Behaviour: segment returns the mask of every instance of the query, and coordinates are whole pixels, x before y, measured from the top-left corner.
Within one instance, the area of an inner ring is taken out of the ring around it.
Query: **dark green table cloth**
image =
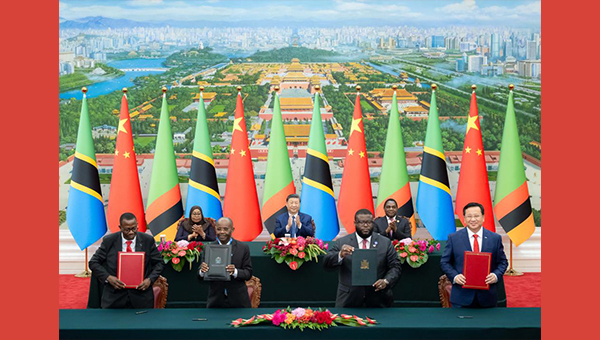
[[[259,278],[262,284],[261,307],[284,306],[316,306],[331,307],[335,305],[338,277],[338,271],[326,271],[323,265],[323,257],[319,256],[319,263],[307,262],[295,271],[291,270],[287,265],[276,263],[270,256],[262,252],[263,242],[248,242],[250,249],[253,268],[253,275]],[[393,289],[394,297],[394,307],[441,307],[437,283],[439,278],[443,274],[440,268],[440,261],[444,243],[443,241],[441,250],[430,254],[428,262],[417,269],[412,268],[406,262],[402,267],[400,279]],[[167,308],[205,307],[208,288],[208,283],[201,280],[198,276],[199,263],[195,262],[190,270],[187,264],[181,272],[175,272],[170,263],[166,265],[162,274],[167,280],[169,287],[167,302]],[[92,276],[89,295],[88,308],[99,308],[102,284]],[[506,307],[506,295],[503,280],[498,285],[498,306]]]
[[[541,308],[446,309],[440,308],[332,309],[333,313],[343,313],[374,318],[380,323],[373,327],[355,328],[341,325],[320,332],[307,329],[302,332],[298,329],[287,330],[271,325],[260,325],[238,328],[234,328],[229,325],[231,321],[240,317],[246,319],[256,314],[273,313],[277,308],[241,309],[162,309],[150,310],[146,313],[137,315],[135,310],[104,310],[100,309],[74,310],[59,310],[59,335],[61,339],[247,339],[420,339],[541,339]],[[206,318],[208,321],[193,321],[194,318]],[[471,318],[458,318],[465,315]]]

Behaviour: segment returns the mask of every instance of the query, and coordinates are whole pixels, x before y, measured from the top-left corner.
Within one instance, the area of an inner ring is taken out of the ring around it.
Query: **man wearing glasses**
[[[100,246],[89,262],[89,266],[94,274],[104,285],[101,301],[101,308],[154,308],[154,295],[151,287],[163,270],[164,262],[157,248],[153,237],[147,234],[138,232],[138,224],[135,215],[131,213],[123,213],[119,220],[120,232],[115,232],[104,237]],[[135,289],[126,289],[124,283],[117,278],[118,256],[119,251],[126,252],[145,252],[144,279]]]
[[[400,276],[401,269],[397,254],[394,250],[390,240],[382,235],[373,232],[374,225],[372,212],[366,209],[359,209],[355,215],[355,232],[339,239],[333,243],[324,259],[324,265],[326,269],[339,269],[339,280],[335,307],[390,307],[393,302],[393,295],[392,288],[398,280]],[[355,249],[377,249],[377,280],[370,286],[352,286],[352,254]]]

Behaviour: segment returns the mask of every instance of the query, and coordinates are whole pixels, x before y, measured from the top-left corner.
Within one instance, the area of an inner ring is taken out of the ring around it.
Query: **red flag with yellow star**
[[[484,208],[484,228],[495,232],[495,224],[491,200],[487,170],[483,145],[475,91],[475,85],[473,85],[473,90],[469,115],[463,150],[461,166],[456,198],[455,211],[456,215],[460,218],[461,222],[465,225],[463,210],[464,206],[471,202],[476,202],[482,204]]]
[[[238,92],[231,147],[223,208],[223,216],[231,218],[234,224],[233,238],[240,241],[252,241],[261,233],[263,228],[257,194],[253,169],[250,152],[248,148],[248,137],[244,115],[242,98],[240,92]]]
[[[360,100],[360,93],[357,93],[348,144],[338,202],[338,213],[341,223],[349,234],[355,232],[354,217],[356,212],[361,209],[368,209],[373,213],[374,209],[367,155],[361,109]]]
[[[124,88],[123,93],[116,142],[112,175],[109,196],[107,215],[107,221],[111,232],[115,232],[119,231],[119,219],[122,214],[126,212],[131,212],[136,216],[138,224],[138,229],[141,233],[146,231],[146,224],[139,179],[136,159],[134,147],[127,98],[126,93],[128,91]]]

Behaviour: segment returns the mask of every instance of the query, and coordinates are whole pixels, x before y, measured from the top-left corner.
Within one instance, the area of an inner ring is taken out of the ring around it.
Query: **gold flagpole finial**
[[[321,89],[320,84],[319,86],[318,84],[314,86],[314,88],[318,93]]]
[[[431,86],[432,90],[436,90],[438,86],[436,84],[432,84]]]
[[[122,90],[122,91],[125,95],[128,91],[128,89],[124,87]]]
[[[509,87],[510,90],[512,91],[514,89],[515,85],[514,84],[510,84]]]
[[[359,92],[360,92],[361,88],[361,86],[359,85],[356,86],[356,91]]]
[[[203,92],[205,88],[204,86],[200,86],[199,88],[200,92]]]
[[[473,91],[475,91],[477,87],[474,83],[472,86],[471,85]]]
[[[278,93],[279,93],[280,89],[280,87],[276,85],[274,88],[274,91]]]
[[[242,88],[241,86],[237,86],[237,91],[240,92],[241,92]]]
[[[166,87],[162,87],[162,91],[165,95],[167,91],[167,88]]]

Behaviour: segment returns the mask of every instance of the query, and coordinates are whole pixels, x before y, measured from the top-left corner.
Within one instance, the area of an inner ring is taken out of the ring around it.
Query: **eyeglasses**
[[[369,225],[373,222],[371,221],[354,221],[355,224],[360,225]]]

